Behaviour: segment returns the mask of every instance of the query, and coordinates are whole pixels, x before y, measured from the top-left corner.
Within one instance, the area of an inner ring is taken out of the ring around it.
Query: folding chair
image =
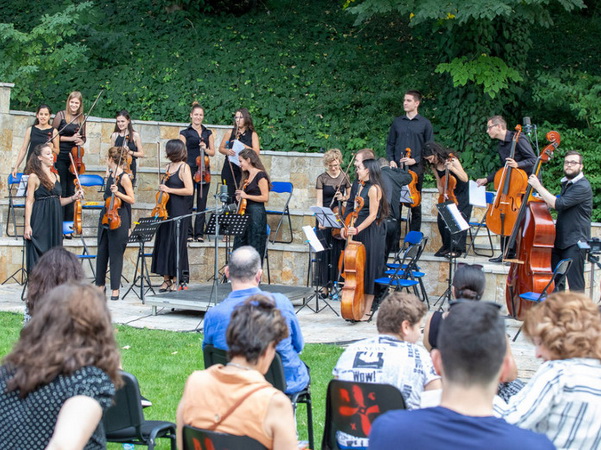
[[[24,212],[25,204],[25,195],[21,196],[17,196],[18,187],[22,179],[23,173],[17,173],[16,177],[12,177],[12,173],[8,175],[8,208],[6,226],[6,236],[18,238],[23,235],[17,233],[17,221],[15,209],[22,209]],[[9,233],[9,226],[12,218],[13,227],[12,232],[14,234]],[[24,223],[20,226],[24,227]]]
[[[88,248],[83,235],[82,234],[81,239],[83,249],[83,253],[75,255],[83,262],[84,260],[88,261],[93,277],[95,279],[95,270],[92,260],[96,259],[97,255],[90,252]],[[63,221],[63,235],[72,235],[74,232],[74,221]]]
[[[338,380],[334,379],[328,385],[326,401],[326,414],[322,445],[322,450],[332,450],[340,448],[336,439],[336,433],[339,431],[360,438],[368,438],[373,421],[382,414],[391,410],[406,409],[404,398],[401,393],[396,387],[387,384],[365,383]]]
[[[573,261],[570,257],[559,261],[550,280],[541,293],[531,292],[527,292],[519,295],[520,298],[527,301],[538,303],[544,301],[552,284],[556,285],[561,283],[565,280],[568,271]],[[522,330],[524,324],[522,324],[513,339],[514,343]]]
[[[429,299],[423,280],[426,274],[420,270],[419,261],[427,245],[428,238],[424,238],[423,232],[411,231],[405,235],[403,245],[395,257],[395,261],[398,261],[401,256],[403,251],[407,250],[411,246],[419,246],[419,251],[416,257],[412,263],[411,272],[411,278],[416,279],[419,283],[420,291],[422,295],[421,298],[426,303],[429,309]],[[389,269],[407,268],[407,265],[399,262],[394,262],[386,264]],[[391,272],[386,272],[390,274]]]
[[[256,450],[260,450],[267,449],[260,442],[247,436],[239,436],[196,428],[188,425],[183,426],[183,450],[226,450],[233,449]]]
[[[474,254],[478,256],[483,256],[490,257],[494,256],[494,251],[491,232],[486,225],[486,216],[494,200],[495,194],[494,192],[486,192],[486,199],[487,207],[480,221],[470,221],[468,232],[470,240],[470,243],[467,247],[464,257],[466,257],[470,250],[473,250]],[[480,253],[476,250],[475,241],[482,227],[486,229],[490,252]],[[475,229],[475,232],[471,231]]]
[[[280,215],[280,219],[274,233],[273,238],[271,241],[273,243],[277,242],[282,243],[292,243],[293,241],[292,225],[289,207],[289,203],[292,196],[293,188],[293,184],[289,182],[281,182],[273,181],[270,193],[284,194],[288,194],[284,206],[282,210],[266,210],[267,215]],[[283,223],[284,217],[287,217],[290,235],[289,240],[277,240],[277,238]]]
[[[134,375],[121,371],[124,384],[116,393],[114,399],[114,405],[106,410],[103,417],[103,422],[107,441],[112,442],[147,446],[149,450],[154,449],[157,438],[166,438],[170,439],[171,450],[176,450],[176,424],[166,421],[153,421],[145,420],[142,405],[138,381]]]
[[[298,403],[302,403],[306,405],[307,415],[307,424],[309,448],[314,449],[314,438],[312,414],[312,402],[310,388],[310,382],[307,387],[301,391],[294,394],[286,394],[289,398],[292,404],[295,416]],[[286,382],[283,364],[280,355],[276,352],[274,359],[265,375],[265,379],[275,387],[285,393],[286,387]],[[206,345],[203,350],[205,369],[215,364],[227,364],[228,360],[226,351],[215,347],[212,345]]]
[[[82,187],[91,187],[95,186],[99,188],[97,192],[103,192],[105,184],[104,178],[99,175],[91,174],[83,174],[79,176],[80,182]],[[82,210],[100,210],[104,207],[104,202],[102,198],[98,201],[86,201],[82,202]],[[90,226],[84,226],[83,228],[95,229],[97,226],[95,221],[94,224]]]
[[[395,257],[395,268],[388,270],[384,273],[388,276],[375,279],[375,283],[389,287],[389,289],[397,290],[406,289],[409,293],[409,289],[412,288],[416,296],[421,297],[417,288],[419,281],[413,279],[412,272],[416,258],[420,250],[420,246],[416,245],[410,245],[407,249],[400,251],[401,255],[397,254]]]

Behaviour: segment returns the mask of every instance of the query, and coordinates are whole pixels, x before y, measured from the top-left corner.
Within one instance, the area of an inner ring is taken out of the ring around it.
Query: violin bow
[[[351,159],[346,169],[346,171],[343,171],[343,181],[348,178],[348,172],[350,169],[356,157],[356,152]],[[340,192],[340,187],[342,183],[342,181],[338,186],[329,206],[330,208],[331,209],[335,199],[338,192]]]

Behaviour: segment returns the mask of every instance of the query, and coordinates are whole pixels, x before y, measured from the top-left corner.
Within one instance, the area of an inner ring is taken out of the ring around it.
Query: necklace
[[[225,365],[230,366],[232,366],[240,369],[247,370],[255,370],[250,367],[249,367],[239,364],[231,362],[229,362]]]

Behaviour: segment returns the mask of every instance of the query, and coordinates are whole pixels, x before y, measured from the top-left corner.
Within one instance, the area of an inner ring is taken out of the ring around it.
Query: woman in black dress
[[[111,300],[118,300],[123,264],[123,256],[127,245],[131,223],[131,205],[135,203],[135,198],[132,183],[127,173],[124,172],[124,167],[127,163],[126,158],[129,148],[121,147],[112,147],[108,150],[107,163],[109,175],[107,179],[104,200],[110,199],[114,193],[113,204],[116,198],[122,202],[118,212],[121,222],[120,226],[115,229],[110,229],[110,221],[103,224],[103,219],[107,209],[105,205],[100,213],[98,231],[98,247],[96,261],[96,285],[104,288],[106,279],[107,267],[110,260],[110,269]]]
[[[60,180],[59,176],[51,172],[54,162],[54,154],[50,144],[41,144],[35,148],[28,162],[25,173],[29,175],[25,207],[25,220],[24,237],[26,241],[27,270],[29,274],[42,254],[53,247],[62,245],[62,212],[61,207],[72,203],[76,200],[83,197],[83,192],[79,191],[70,197],[61,197]]]
[[[349,234],[355,240],[363,243],[366,251],[366,261],[364,269],[365,316],[363,320],[368,319],[376,290],[375,279],[384,275],[385,267],[385,260],[384,255],[386,243],[386,232],[385,219],[389,213],[389,206],[385,198],[381,176],[380,164],[374,159],[365,159],[356,166],[357,176],[360,183],[357,196],[363,198],[364,204],[360,211],[353,227],[341,229],[341,234],[345,239]],[[351,197],[345,214],[350,214],[355,206]]]
[[[265,254],[265,250],[267,237],[267,219],[265,205],[269,199],[269,193],[271,186],[271,182],[259,157],[253,149],[243,149],[239,155],[239,161],[242,171],[241,188],[235,191],[236,200],[240,202],[246,200],[246,206],[245,213],[250,216],[247,227],[244,234],[236,237],[234,243],[233,250],[245,245],[249,245],[256,249],[260,256],[262,261]]]
[[[333,209],[336,207],[341,211],[341,203],[347,199],[347,190],[350,189],[350,181],[346,175],[341,171],[342,155],[339,149],[332,149],[327,151],[324,155],[323,162],[327,171],[318,176],[316,183],[316,205],[322,207],[327,207]],[[338,280],[338,261],[342,250],[344,249],[345,241],[341,239],[337,239],[332,236],[332,229],[323,227],[318,225],[317,235],[325,242],[326,250],[317,254],[318,267],[316,271],[317,281],[318,285],[325,288],[325,293],[328,293],[333,283]]]
[[[445,169],[448,169],[448,174],[454,176],[457,182],[454,190],[454,194],[457,199],[457,206],[464,219],[469,222],[472,210],[472,206],[469,202],[469,191],[468,182],[469,178],[461,164],[455,153],[434,142],[431,142],[426,144],[423,150],[423,156],[425,160],[429,162],[436,179],[439,192],[442,195],[444,191],[444,187],[441,180],[445,173]],[[466,239],[467,231],[460,232],[456,236],[452,236],[440,214],[438,214],[437,223],[442,242],[442,247],[433,255],[438,257],[445,256],[452,252],[456,256],[460,256],[466,249]]]
[[[179,245],[179,273],[180,289],[187,289],[187,284],[189,280],[189,269],[186,239],[190,217],[178,221],[171,221],[160,225],[157,231],[152,258],[151,272],[163,275],[164,281],[160,288],[160,292],[178,289],[174,282],[176,277],[178,263],[177,258],[177,249]],[[193,193],[193,182],[190,168],[186,162],[187,158],[187,152],[184,143],[178,139],[172,139],[166,143],[166,155],[170,162],[166,167],[166,173],[163,183],[159,186],[159,190],[170,195],[167,204],[168,219],[172,219],[189,213],[190,197]],[[178,223],[180,222],[179,237],[177,241]]]
[[[240,183],[242,175],[241,169],[235,161],[229,161],[229,156],[235,157],[236,153],[233,148],[237,140],[241,143],[245,149],[251,149],[255,151],[257,155],[260,153],[260,144],[258,135],[255,131],[251,116],[246,108],[242,108],[236,111],[234,118],[234,127],[230,134],[229,139],[223,138],[219,147],[219,152],[226,156],[221,174],[222,184],[227,185],[228,189],[229,203],[234,203],[234,191],[240,188]]]
[[[81,93],[77,91],[72,91],[68,97],[66,104],[66,109],[57,113],[53,121],[53,127],[57,129],[60,136],[60,149],[55,166],[60,178],[62,197],[69,197],[73,195],[75,188],[74,183],[75,177],[69,170],[71,163],[69,154],[74,146],[83,146],[86,140],[85,133],[83,97]],[[69,203],[63,210],[63,220],[72,222],[74,213],[73,206]],[[67,238],[71,238],[71,235],[66,235]]]
[[[196,195],[192,196],[192,201],[190,205],[190,212],[192,211],[194,200],[196,197],[197,212],[205,211],[206,207],[210,184],[210,165],[206,164],[210,160],[207,158],[215,155],[214,138],[212,131],[208,130],[203,124],[205,113],[204,108],[194,101],[190,115],[191,123],[185,130],[181,130],[179,138],[183,141],[187,149],[187,162],[194,177],[199,169],[197,161],[200,158],[201,148],[206,156],[204,162],[206,177],[201,173],[198,181],[194,180],[194,188]],[[197,214],[194,221],[194,232],[190,223],[187,233],[187,241],[195,240],[199,242],[204,242],[203,235],[204,234],[205,214]]]
[[[49,123],[51,112],[49,105],[41,104],[36,111],[36,119],[33,125],[29,128],[26,131],[23,143],[19,151],[16,162],[11,172],[15,178],[18,170],[26,154],[26,164],[36,146],[41,144],[50,143],[54,154],[58,155],[59,151],[58,134],[55,128]]]
[[[116,122],[114,131],[111,136],[111,145],[114,147],[126,147],[128,150],[126,156],[130,159],[131,157],[131,164],[127,168],[131,173],[131,178],[132,184],[135,183],[137,168],[137,158],[144,158],[144,152],[141,140],[140,134],[136,131],[133,128],[130,116],[127,110],[120,110],[116,116]]]

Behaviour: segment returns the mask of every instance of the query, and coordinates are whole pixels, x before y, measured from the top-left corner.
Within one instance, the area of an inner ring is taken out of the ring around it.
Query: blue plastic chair
[[[494,256],[494,251],[492,239],[492,236],[489,229],[486,226],[486,216],[493,202],[494,202],[495,194],[496,193],[487,191],[486,194],[486,199],[487,207],[485,212],[482,217],[482,221],[472,221],[468,222],[470,227],[468,230],[468,232],[470,239],[470,243],[467,247],[465,254],[466,257],[469,252],[471,248],[476,256],[483,256],[490,257]],[[481,253],[476,250],[475,241],[482,227],[485,227],[489,244],[490,253]],[[476,231],[472,232],[473,228]]]
[[[390,289],[397,290],[406,289],[408,293],[411,287],[413,288],[414,294],[420,298],[420,295],[417,286],[420,281],[413,279],[411,271],[412,266],[419,252],[420,248],[418,245],[412,245],[402,252],[402,256],[397,268],[387,270],[386,273],[388,276],[375,279],[375,283],[389,287]]]
[[[277,242],[282,243],[292,243],[293,239],[292,226],[289,205],[293,190],[293,184],[289,182],[281,182],[273,181],[270,193],[284,194],[288,194],[284,206],[282,210],[266,210],[267,215],[280,215],[280,219],[277,226],[272,240],[270,241],[273,243]],[[290,236],[289,240],[278,240],[277,238],[285,217],[287,216]]]
[[[17,173],[16,177],[12,177],[12,173],[8,175],[8,208],[6,226],[6,234],[10,237],[18,237],[23,236],[17,233],[17,225],[15,209],[24,209],[25,205],[25,196],[17,196],[15,195],[17,191],[23,175],[23,173]],[[11,220],[12,217],[13,234],[9,233],[9,227]]]
[[[93,263],[92,265],[92,260],[96,259],[97,255],[91,254],[87,246],[83,237],[83,235],[81,240],[83,248],[83,253],[75,255],[82,261],[87,260],[94,278],[95,278],[95,271]],[[63,221],[63,235],[72,235],[74,232],[74,221]]]

